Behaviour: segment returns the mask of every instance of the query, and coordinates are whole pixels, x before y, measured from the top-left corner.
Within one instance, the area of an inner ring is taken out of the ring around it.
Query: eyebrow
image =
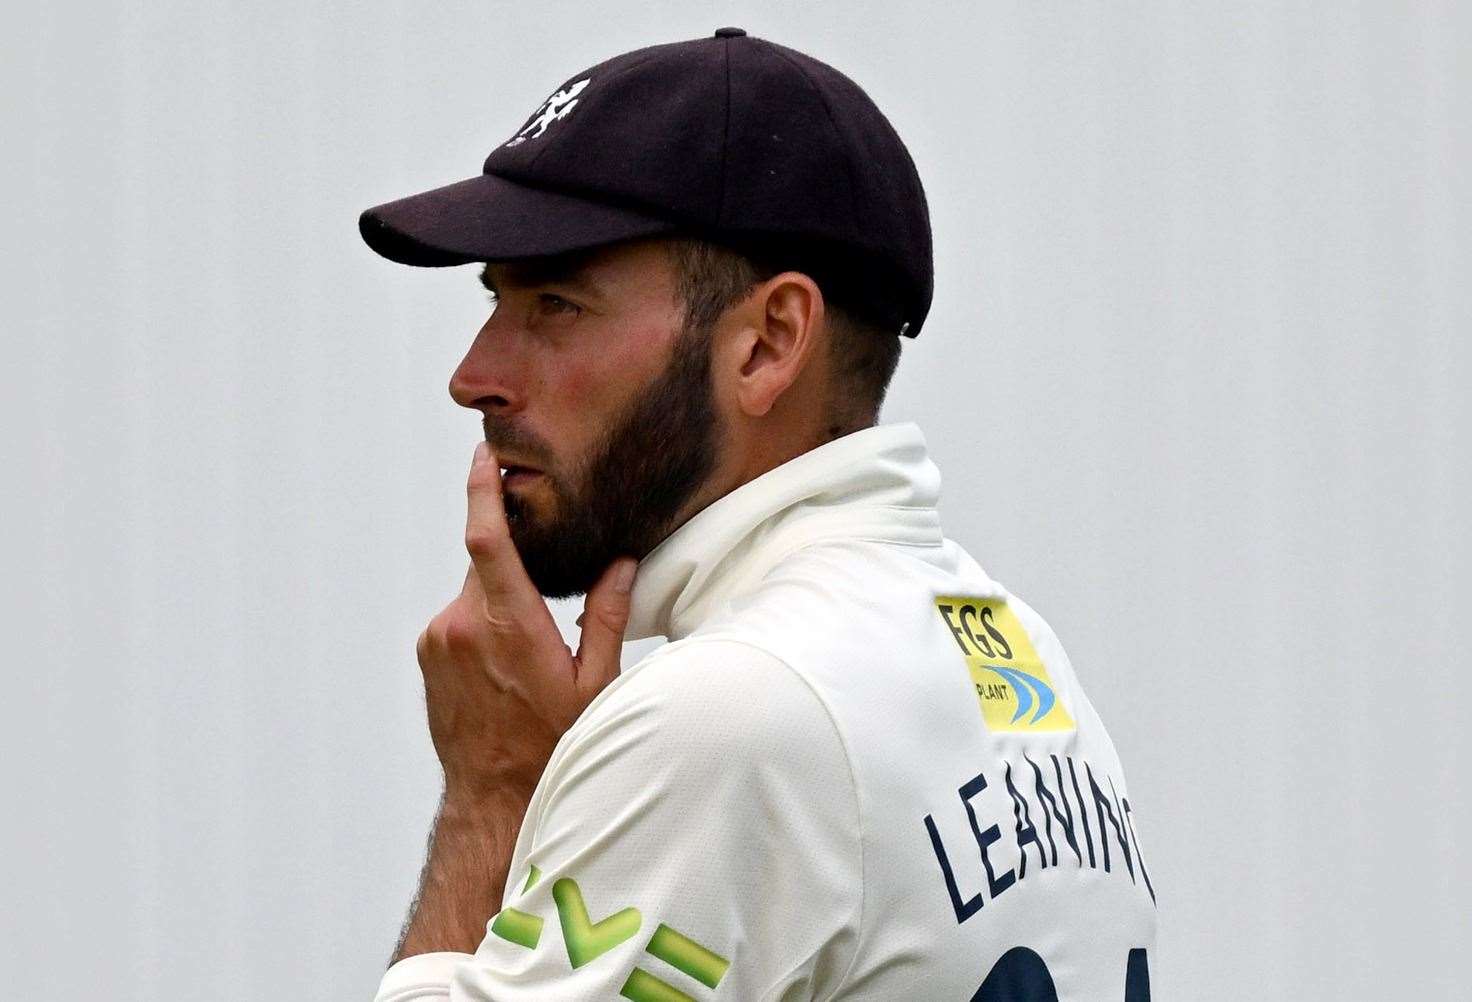
[[[549,284],[559,284],[583,290],[601,298],[604,294],[604,289],[586,273],[586,259],[582,256],[573,254],[502,262],[505,281],[509,285],[526,287]],[[489,261],[481,270],[479,278],[483,287],[495,295],[500,291],[490,273]]]

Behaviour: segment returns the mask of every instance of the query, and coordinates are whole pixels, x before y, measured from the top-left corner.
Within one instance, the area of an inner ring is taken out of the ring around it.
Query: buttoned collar
[[[624,640],[631,641],[660,635],[678,641],[757,583],[778,561],[802,546],[839,536],[917,545],[939,545],[942,541],[937,505],[941,487],[940,472],[929,457],[924,435],[914,422],[867,427],[814,448],[734,489],[686,521],[641,561],[631,597],[631,614]]]

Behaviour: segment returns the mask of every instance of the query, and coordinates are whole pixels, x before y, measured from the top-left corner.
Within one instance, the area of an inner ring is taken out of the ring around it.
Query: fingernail
[[[622,564],[616,573],[615,582],[615,590],[621,594],[630,593],[636,570],[637,562],[629,560]]]
[[[487,442],[483,440],[476,445],[473,461],[473,465],[478,466],[487,460],[489,456],[489,447]]]

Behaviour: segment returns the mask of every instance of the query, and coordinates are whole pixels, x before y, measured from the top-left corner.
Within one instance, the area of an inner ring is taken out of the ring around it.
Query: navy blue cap
[[[897,333],[916,336],[932,303],[933,284],[932,240],[927,203],[915,165],[894,129],[862,89],[842,73],[808,55],[725,26],[711,37],[650,46],[613,57],[565,80],[506,141],[488,154],[479,175],[370,208],[359,216],[360,233],[374,252],[409,265],[439,266],[534,257],[590,248],[633,237],[688,233],[737,244],[795,244],[833,249],[895,291]]]

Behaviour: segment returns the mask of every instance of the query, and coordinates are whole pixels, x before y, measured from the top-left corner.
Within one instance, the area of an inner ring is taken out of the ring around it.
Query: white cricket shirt
[[[916,424],[866,428],[816,448],[745,484],[697,514],[645,558],[636,577],[627,639],[670,638],[600,693],[559,743],[530,804],[513,855],[503,905],[475,954],[429,953],[401,960],[383,978],[376,1002],[574,1000],[928,1000],[1146,1001],[1157,913],[1136,810],[1114,747],[1052,629],[942,533],[937,508],[941,478]]]

